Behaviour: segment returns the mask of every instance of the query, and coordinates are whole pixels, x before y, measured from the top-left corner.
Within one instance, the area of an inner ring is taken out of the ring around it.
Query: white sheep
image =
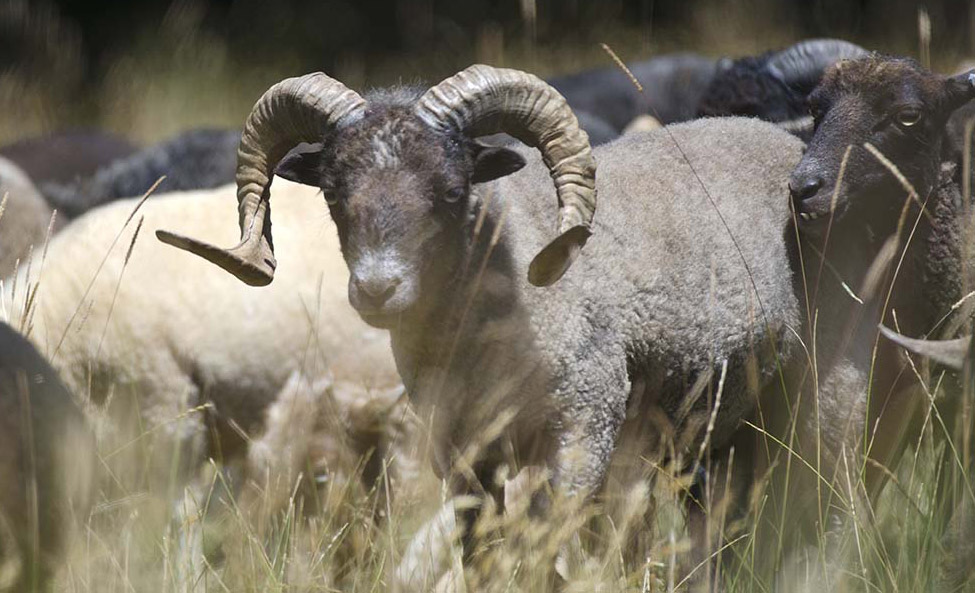
[[[179,226],[216,241],[229,240],[237,232],[230,213],[235,207],[234,187],[157,196],[138,207],[139,199],[121,201],[85,214],[52,240],[43,263],[38,257],[4,282],[4,310],[58,368],[67,384],[99,405],[110,401],[113,412],[139,420],[121,426],[143,426],[147,433],[138,443],[166,443],[154,448],[168,468],[176,451],[185,477],[207,457],[236,458],[245,452],[249,439],[263,436],[269,413],[286,384],[305,381],[307,396],[317,398],[317,410],[351,425],[369,423],[393,408],[401,390],[386,332],[366,326],[348,304],[346,290],[347,273],[331,220],[323,213],[316,222],[307,215],[320,205],[321,197],[315,190],[282,181],[276,189],[289,195],[288,204],[276,210],[276,224],[289,230],[277,247],[290,255],[280,272],[282,281],[265,290],[252,290],[213,267],[147,239],[155,228]],[[374,425],[353,432],[352,444],[358,452],[380,445]],[[252,460],[261,474],[267,467],[267,440]],[[310,441],[308,449],[323,452],[317,463],[327,463],[329,447]],[[38,287],[26,314],[23,300]],[[288,416],[279,409],[273,417],[286,424]],[[373,441],[356,443],[357,436]]]

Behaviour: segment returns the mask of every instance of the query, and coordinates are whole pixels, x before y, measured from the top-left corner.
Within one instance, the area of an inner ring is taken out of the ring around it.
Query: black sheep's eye
[[[899,111],[896,116],[896,120],[898,124],[904,127],[910,127],[915,125],[920,122],[922,115],[921,111],[915,108],[906,108]]]
[[[466,193],[465,188],[461,187],[452,188],[445,192],[444,196],[444,200],[449,203],[454,203],[461,199]]]
[[[330,206],[334,206],[338,204],[339,200],[336,194],[331,192],[323,192],[323,194],[326,204]]]

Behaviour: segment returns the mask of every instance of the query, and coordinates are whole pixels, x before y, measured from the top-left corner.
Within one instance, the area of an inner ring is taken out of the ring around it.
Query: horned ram
[[[429,89],[395,88],[360,95],[321,72],[277,83],[260,99],[244,125],[237,174],[241,242],[228,251],[183,234],[159,230],[157,238],[212,261],[249,285],[267,285],[288,265],[277,241],[289,241],[276,217],[289,195],[276,200],[272,243],[270,201],[272,172],[322,189],[350,271],[327,282],[348,281],[348,299],[366,323],[389,330],[398,371],[432,434],[434,466],[461,491],[496,493],[495,472],[499,467],[547,466],[555,491],[584,497],[600,489],[627,414],[649,427],[631,432],[648,444],[666,442],[666,430],[649,419],[668,418],[680,458],[689,466],[700,449],[723,447],[775,373],[777,357],[792,348],[789,329],[800,321],[783,234],[790,217],[786,180],[802,154],[799,140],[770,124],[743,118],[703,120],[627,137],[592,151],[566,101],[550,85],[524,72],[476,65]],[[539,150],[484,147],[474,137],[502,131]],[[278,164],[293,145],[318,142],[321,148],[295,152]],[[551,205],[553,182],[559,206],[556,224]]]

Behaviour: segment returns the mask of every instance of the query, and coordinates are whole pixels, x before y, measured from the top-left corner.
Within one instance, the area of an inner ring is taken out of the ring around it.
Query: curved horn
[[[909,351],[928,358],[938,363],[960,370],[964,365],[969,353],[971,345],[971,336],[964,337],[952,340],[921,340],[908,338],[882,325],[880,329],[882,334],[888,339]]]
[[[591,234],[590,228],[596,205],[595,173],[596,164],[591,152],[587,134],[579,127],[577,120],[564,98],[553,88],[537,77],[520,71],[480,65],[474,65],[432,87],[421,97],[416,107],[418,116],[435,129],[457,131],[472,137],[501,132],[506,133],[539,150],[553,178],[559,204],[558,237],[541,250],[531,263],[528,278],[534,286],[547,286],[558,280],[570,266]]]
[[[794,86],[811,91],[819,82],[825,70],[839,60],[860,58],[869,54],[865,49],[852,43],[835,39],[818,39],[798,43],[773,55],[765,66],[771,74],[787,85]]]
[[[269,188],[275,166],[291,148],[302,142],[318,142],[331,130],[342,123],[360,116],[366,102],[356,93],[322,72],[284,80],[274,85],[259,99],[245,123],[238,152],[238,165],[236,174],[238,206],[241,242],[231,249],[222,249],[201,241],[159,229],[155,235],[161,241],[193,253],[221,267],[249,285],[262,286],[272,282],[275,266],[270,219]]]

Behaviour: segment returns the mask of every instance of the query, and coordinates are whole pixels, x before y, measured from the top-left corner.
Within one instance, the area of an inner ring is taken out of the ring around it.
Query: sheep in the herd
[[[43,244],[52,221],[52,210],[24,171],[8,160],[0,157],[0,226],[0,278],[10,274],[15,268],[18,261],[26,261],[33,248],[39,251]]]
[[[867,54],[867,50],[848,42],[832,39],[806,40],[783,50],[723,62],[711,80],[698,105],[696,115],[700,117],[727,116],[745,116],[754,117],[791,126],[789,130],[806,138],[811,131],[811,119],[808,112],[807,97],[820,80],[826,68],[839,60],[861,57]]]
[[[809,378],[818,395],[802,399],[809,408],[799,412],[800,451],[817,460],[819,471],[846,491],[845,468],[855,472],[864,466],[867,493],[874,495],[886,476],[884,468],[894,467],[907,430],[914,430],[921,402],[912,388],[916,381],[892,342],[877,339],[880,322],[913,336],[943,331],[942,323],[962,296],[963,230],[969,207],[962,202],[958,164],[947,154],[945,123],[956,109],[975,98],[975,72],[945,78],[925,70],[913,60],[873,55],[861,59],[842,61],[828,69],[809,100],[816,130],[790,181],[804,268],[799,289],[808,298],[806,347],[817,354],[816,376]],[[870,464],[856,459],[867,442]],[[843,504],[834,501],[841,511],[828,513],[833,522],[842,516]]]
[[[138,148],[121,137],[109,133],[84,130],[60,132],[42,136],[26,138],[0,147],[0,155],[20,166],[34,183],[40,185],[50,183],[66,184],[88,177],[99,169],[136,152]]]
[[[644,89],[642,94],[622,70],[615,65],[551,78],[547,81],[562,94],[576,113],[584,112],[605,121],[619,134],[635,118],[642,115],[652,115],[665,125],[695,118],[695,109],[717,68],[717,60],[691,53],[675,53],[629,64],[628,67]],[[600,144],[590,133],[590,140],[593,145]],[[580,122],[588,133],[585,123],[580,116]]]
[[[398,404],[401,387],[385,332],[366,326],[349,306],[344,281],[347,273],[331,221],[324,214],[312,222],[307,216],[319,202],[313,189],[282,182],[280,190],[289,194],[288,206],[276,210],[276,223],[289,230],[277,247],[287,252],[289,261],[281,270],[282,284],[266,291],[250,291],[225,274],[154,241],[145,241],[146,234],[161,226],[181,225],[219,241],[234,236],[234,223],[228,218],[234,202],[232,185],[212,190],[161,195],[145,201],[132,221],[126,222],[140,200],[123,200],[94,210],[74,221],[50,242],[44,265],[21,266],[15,277],[5,280],[6,299],[14,289],[18,295],[4,307],[51,360],[67,384],[99,405],[110,398],[114,417],[124,420],[139,412],[141,421],[119,423],[120,431],[133,426],[149,427],[145,441],[167,462],[177,441],[185,477],[208,457],[230,461],[245,456],[247,439],[261,439],[278,394],[312,401],[323,418],[305,415],[291,427],[307,422],[313,427],[349,423],[349,438],[336,434],[309,435],[308,450],[330,447],[313,439],[348,440],[359,451],[386,447],[376,421],[402,425],[408,418],[383,416],[404,411]],[[24,318],[24,297],[38,287]],[[255,462],[265,468],[266,446]],[[302,437],[296,427],[289,435],[295,444]],[[239,318],[240,311],[249,311],[246,322]],[[212,216],[226,210],[227,218]],[[334,470],[315,466],[312,471]]]
[[[137,152],[100,168],[90,176],[67,183],[38,183],[40,189],[51,204],[67,217],[74,218],[95,207],[118,199],[141,196],[162,176],[166,177],[156,190],[157,194],[169,192],[215,188],[233,181],[237,146],[240,139],[240,130],[202,128],[188,131]]]
[[[95,464],[94,439],[83,414],[54,370],[32,345],[8,325],[0,322],[0,591],[42,591],[55,572],[73,522],[85,521],[90,505]]]
[[[279,82],[260,99],[245,124],[237,171],[241,244],[227,251],[171,231],[156,233],[161,240],[200,255],[253,286],[270,284],[278,267],[271,240],[270,175],[292,145],[318,141],[321,151],[294,152],[277,167],[280,175],[322,188],[350,271],[347,296],[370,325],[389,329],[397,366],[411,397],[429,423],[435,466],[461,490],[497,492],[493,477],[499,465],[548,467],[554,490],[584,497],[600,489],[626,417],[650,424],[639,436],[645,443],[666,443],[665,430],[651,419],[669,419],[679,460],[691,466],[699,448],[723,446],[775,373],[778,350],[791,347],[788,328],[800,322],[783,232],[790,218],[786,180],[802,154],[799,140],[770,124],[746,118],[711,119],[676,125],[663,132],[630,135],[592,151],[565,100],[543,80],[519,71],[475,65],[427,90],[402,87],[361,96],[320,72]],[[539,150],[483,147],[471,138],[505,131]],[[276,214],[289,195],[275,200],[274,245],[287,240]],[[557,226],[552,191],[553,180],[559,206]],[[184,277],[199,272],[188,269],[169,272]],[[721,384],[720,407],[711,405]],[[714,408],[712,430],[703,429]]]

